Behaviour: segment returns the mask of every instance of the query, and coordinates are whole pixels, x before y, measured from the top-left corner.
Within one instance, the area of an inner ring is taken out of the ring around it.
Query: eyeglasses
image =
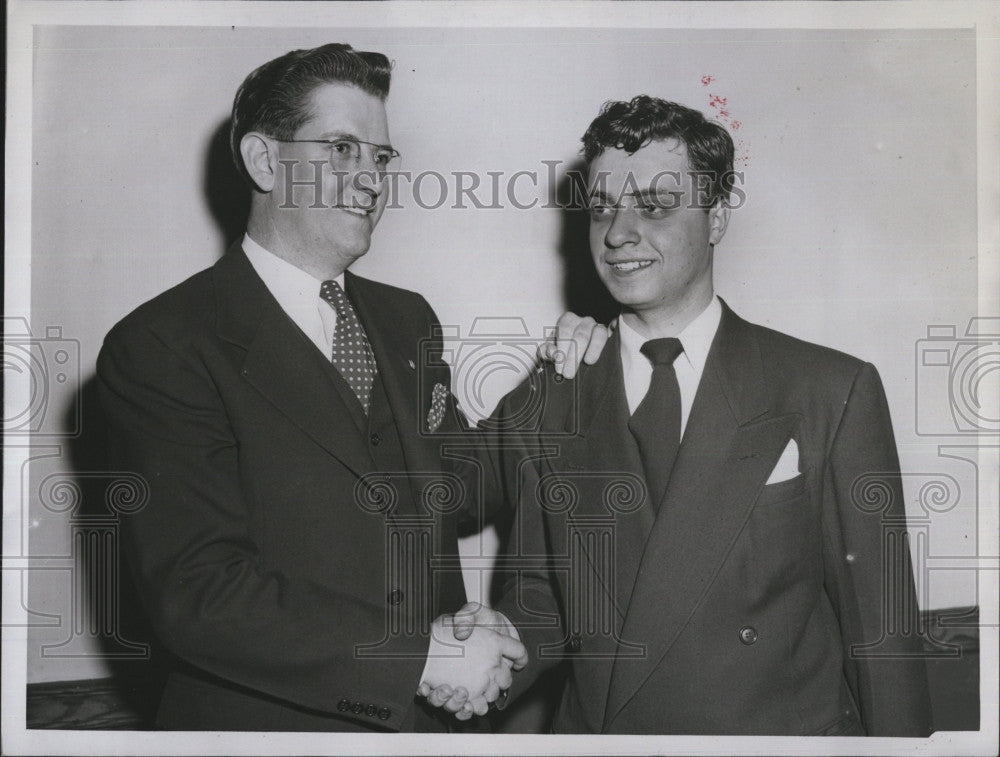
[[[372,149],[370,155],[378,173],[386,173],[400,157],[400,153],[390,146],[368,142],[350,137],[339,137],[335,139],[306,139],[288,140],[276,139],[275,141],[286,143],[310,143],[327,145],[329,149],[329,161],[334,171],[344,171],[352,169],[360,165],[362,154],[362,144]]]

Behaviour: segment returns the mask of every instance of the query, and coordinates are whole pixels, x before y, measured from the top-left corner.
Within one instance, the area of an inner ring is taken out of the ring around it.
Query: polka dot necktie
[[[367,337],[354,309],[347,298],[343,290],[335,280],[322,282],[319,296],[336,310],[337,322],[332,341],[332,363],[351,388],[357,397],[366,415],[369,410],[370,397],[377,369],[373,352]]]
[[[653,371],[648,391],[630,419],[629,427],[638,444],[654,511],[658,508],[666,488],[680,444],[681,416],[681,404],[679,386],[672,362],[684,351],[680,341],[675,338],[663,338],[648,341],[642,345],[641,351],[653,364]]]

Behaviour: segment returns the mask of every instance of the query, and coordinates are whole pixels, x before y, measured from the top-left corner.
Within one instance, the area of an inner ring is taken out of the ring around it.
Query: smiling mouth
[[[634,260],[612,263],[608,263],[616,272],[625,273],[631,273],[651,266],[653,261],[649,260]]]

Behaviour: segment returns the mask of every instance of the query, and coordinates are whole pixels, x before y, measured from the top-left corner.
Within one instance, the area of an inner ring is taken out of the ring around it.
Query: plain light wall
[[[963,559],[977,555],[975,465],[938,452],[938,444],[961,436],[927,436],[923,431],[950,428],[946,381],[918,405],[918,387],[940,379],[919,362],[919,343],[931,325],[955,325],[961,335],[977,308],[976,53],[973,31],[685,31],[618,29],[313,29],[37,27],[33,81],[31,325],[36,335],[53,325],[79,344],[80,379],[52,385],[47,412],[71,425],[80,387],[92,382],[95,359],[107,329],[134,307],[216,261],[227,244],[205,191],[209,145],[228,114],[235,89],[251,69],[289,50],[338,41],[387,54],[396,63],[388,106],[392,138],[407,172],[437,171],[451,183],[444,206],[424,209],[403,193],[400,208],[387,210],[357,273],[423,293],[445,323],[468,335],[478,317],[522,319],[531,337],[539,337],[566,307],[565,212],[553,207],[481,209],[455,207],[454,173],[503,172],[501,187],[518,171],[535,171],[541,176],[536,194],[522,178],[518,196],[550,199],[546,160],[568,166],[577,159],[580,136],[603,102],[644,93],[671,99],[718,116],[710,96],[725,97],[747,195],[716,252],[716,289],[740,315],[805,339],[840,349],[875,363],[885,383],[900,451],[911,527],[927,527],[930,557]],[[70,515],[40,502],[38,483],[69,465],[62,450],[31,468],[30,551],[60,569],[70,552]],[[91,656],[44,657],[40,648],[66,639],[66,622],[29,632],[29,682],[106,676],[108,663]],[[977,604],[975,570],[933,570],[934,559],[917,571],[927,607]],[[33,612],[70,616],[70,573],[59,569],[32,574],[26,604]],[[468,370],[459,365],[455,389],[472,416],[482,415],[518,379],[513,371],[496,370],[479,395],[468,395]],[[928,510],[924,485],[943,473],[964,493],[940,513]],[[435,200],[437,184],[427,181],[423,198]]]

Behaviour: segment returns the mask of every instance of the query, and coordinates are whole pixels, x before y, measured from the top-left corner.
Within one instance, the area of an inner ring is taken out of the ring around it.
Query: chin
[[[640,309],[649,303],[653,298],[646,293],[639,291],[635,288],[624,288],[620,286],[609,285],[606,281],[605,285],[613,299],[620,305],[632,309]]]
[[[370,239],[359,240],[361,239],[347,240],[341,239],[331,243],[331,247],[340,249],[345,257],[349,257],[353,259],[357,259],[365,255],[368,251],[370,247]]]

